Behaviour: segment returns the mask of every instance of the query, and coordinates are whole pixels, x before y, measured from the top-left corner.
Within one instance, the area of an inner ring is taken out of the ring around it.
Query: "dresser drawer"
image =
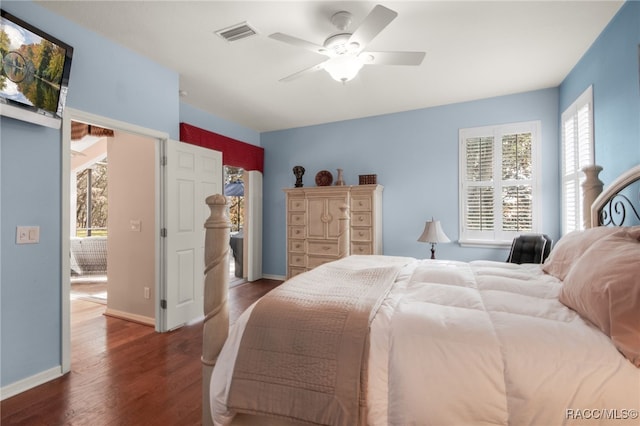
[[[288,242],[288,248],[289,252],[294,253],[304,253],[305,251],[305,245],[304,240],[290,239]]]
[[[323,264],[336,260],[336,259],[331,258],[317,257],[309,256],[308,259],[308,269],[312,269]]]
[[[372,241],[372,229],[369,227],[361,228],[357,228],[355,227],[351,229],[351,240],[354,241],[363,241],[367,242]]]
[[[304,212],[294,212],[296,213],[291,213],[289,214],[289,218],[288,225],[291,226],[301,226],[305,225],[305,216]]]
[[[305,254],[300,254],[290,253],[289,256],[289,266],[305,267],[306,265],[305,258]]]
[[[372,216],[370,212],[354,212],[351,216],[351,225],[354,226],[371,226],[372,220]]]
[[[351,210],[355,212],[360,211],[371,211],[372,202],[371,197],[367,196],[353,196],[351,203]]]
[[[288,229],[289,238],[296,239],[304,239],[305,237],[305,227],[303,226],[289,226]]]
[[[288,278],[291,278],[302,273],[306,271],[306,268],[294,267],[289,267],[288,270]]]
[[[288,200],[289,206],[289,211],[305,211],[305,199],[303,198],[291,198]]]
[[[373,254],[373,248],[371,243],[364,243],[352,242],[351,245],[351,254],[358,255],[369,255]]]
[[[308,241],[307,252],[312,255],[327,255],[336,256],[339,254],[338,241]]]

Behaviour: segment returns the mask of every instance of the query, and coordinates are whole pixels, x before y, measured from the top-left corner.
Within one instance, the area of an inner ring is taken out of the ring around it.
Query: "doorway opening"
[[[229,259],[230,263],[229,271],[230,269],[229,288],[244,283],[246,275],[244,268],[244,246],[245,198],[244,172],[243,168],[224,165],[224,194],[229,201],[229,209],[228,213],[231,224],[230,235],[230,243],[232,254]]]
[[[69,299],[81,299],[106,305],[103,314],[155,326],[156,279],[156,255],[158,213],[156,208],[158,151],[156,139],[122,130],[117,127],[109,128],[94,124],[90,121],[71,120],[71,128],[69,146],[69,194],[68,203],[69,267]]]
[[[72,120],[71,124],[70,195],[70,295],[71,299],[81,299],[106,305],[107,301],[107,249],[108,227],[108,173],[107,153],[108,139],[114,136],[113,130]]]

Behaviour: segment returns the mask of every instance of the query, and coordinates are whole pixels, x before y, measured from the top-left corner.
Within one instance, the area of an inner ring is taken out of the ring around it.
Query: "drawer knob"
[[[296,248],[300,248],[300,244],[296,244],[295,246]]]
[[[363,252],[365,250],[361,247],[358,248],[359,252]]]
[[[327,246],[323,246],[323,250],[327,251],[331,249],[331,247]]]
[[[359,234],[359,236],[362,236],[360,237],[364,236],[364,232],[360,231]]]
[[[363,206],[363,202],[361,200],[359,203],[359,206]]]
[[[300,234],[300,230],[297,230],[295,231],[296,235]]]
[[[362,221],[360,222],[364,221],[364,217],[363,216],[359,216],[359,221]]]

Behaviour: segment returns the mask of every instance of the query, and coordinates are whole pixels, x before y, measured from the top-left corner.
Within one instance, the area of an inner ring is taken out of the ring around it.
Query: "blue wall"
[[[593,85],[594,101],[594,134],[596,163],[604,167],[599,177],[606,184],[626,170],[640,163],[640,67],[639,63],[640,39],[640,1],[627,1],[618,13],[567,77],[560,87],[560,112],[564,111],[589,85]]]
[[[50,369],[60,364],[61,335],[60,232],[61,215],[60,188],[60,139],[58,131],[3,117],[0,122],[1,178],[2,209],[1,216],[1,240],[0,313],[1,333],[0,337],[2,386],[36,373]],[[40,244],[15,245],[17,225],[40,225]]]
[[[2,116],[0,123],[2,217],[1,228],[1,331],[0,344],[1,368],[0,385],[4,386],[57,366],[61,364],[61,175],[61,132]],[[67,105],[73,108],[165,132],[177,138],[179,106],[177,74],[72,23],[31,2],[2,1],[3,9],[72,45],[74,50]],[[17,225],[40,225],[40,243],[35,245],[15,245],[15,234]]]
[[[640,2],[630,1],[625,4],[559,88],[377,117],[267,133],[262,135],[262,144],[265,149],[264,238],[264,271],[268,274],[281,275],[285,274],[285,221],[283,188],[293,186],[292,166],[299,164],[306,168],[305,184],[313,186],[315,173],[323,168],[334,172],[337,167],[344,168],[347,185],[357,183],[358,174],[377,173],[379,182],[384,185],[383,232],[385,254],[425,257],[428,248],[416,241],[426,220],[432,216],[441,220],[444,230],[453,241],[458,238],[458,151],[457,132],[459,128],[541,119],[543,134],[543,230],[556,240],[560,234],[560,151],[559,116],[590,84],[594,85],[594,105],[596,162],[605,168],[600,177],[606,184],[624,171],[640,162],[640,68],[638,61],[640,38]],[[494,249],[463,248],[455,244],[442,244],[437,250],[440,257],[463,260],[482,259],[500,260],[506,258],[506,250]]]
[[[343,168],[346,184],[358,184],[358,174],[376,173],[380,184],[384,185],[383,202],[383,242],[385,254],[426,257],[429,247],[417,241],[426,221],[432,217],[441,220],[444,231],[453,241],[457,240],[459,231],[458,206],[458,132],[460,128],[536,120],[542,121],[543,189],[543,230],[555,238],[559,234],[558,193],[558,89],[548,89],[533,92],[342,122],[264,133],[261,140],[265,151],[263,263],[265,274],[285,275],[285,198],[282,188],[294,186],[295,179],[292,173],[293,166],[302,165],[307,170],[302,180],[306,186],[315,186],[314,177],[319,170],[328,169],[335,175],[336,168]],[[454,243],[440,245],[437,249],[438,257],[461,260],[484,259],[504,260],[508,254],[506,249],[463,248]]]
[[[0,267],[0,386],[5,386],[61,365],[61,272],[60,267],[62,235],[61,230],[61,131],[0,116],[0,191],[1,195],[0,212],[1,224]],[[163,132],[176,140],[179,136],[179,122],[192,120],[201,126],[253,144],[259,143],[259,136],[256,132],[211,116],[207,119],[195,109],[181,107],[179,96],[179,75],[174,72],[63,18],[29,1],[2,1],[2,8],[73,46],[74,51],[67,105],[79,110]],[[40,243],[33,245],[15,245],[15,237],[17,225],[40,225]]]

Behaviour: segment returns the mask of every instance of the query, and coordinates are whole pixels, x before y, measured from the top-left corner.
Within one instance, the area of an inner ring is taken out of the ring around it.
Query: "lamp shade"
[[[446,243],[451,241],[444,232],[439,221],[432,220],[426,222],[424,230],[422,234],[418,239],[419,242],[438,243]]]

